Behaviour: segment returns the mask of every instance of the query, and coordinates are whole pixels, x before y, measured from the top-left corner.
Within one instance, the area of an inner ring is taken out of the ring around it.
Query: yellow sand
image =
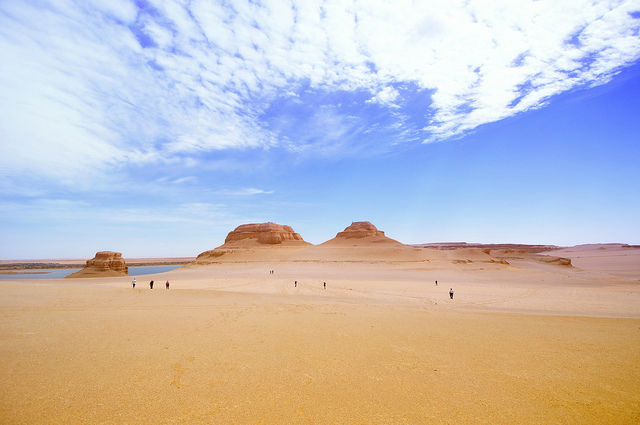
[[[0,422],[15,424],[59,423],[232,424],[515,424],[640,424],[640,284],[633,270],[640,262],[632,257],[623,277],[596,264],[597,270],[551,266],[513,259],[509,265],[478,262],[460,263],[448,252],[428,262],[336,261],[243,262],[186,268],[155,276],[139,276],[135,291],[127,277],[67,280],[15,280],[0,283]],[[455,287],[455,301],[449,300],[448,288]],[[156,280],[153,292],[147,288],[150,278]],[[172,289],[163,289],[168,278]]]

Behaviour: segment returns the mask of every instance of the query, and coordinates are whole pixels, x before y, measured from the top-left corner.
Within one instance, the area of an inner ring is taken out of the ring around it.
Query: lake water
[[[49,269],[29,270],[44,273],[30,273],[8,274],[0,274],[0,279],[44,279],[63,278],[70,274],[80,270],[79,268],[73,269]],[[155,266],[129,266],[129,276],[135,276],[168,272],[182,266],[180,265],[159,265]]]

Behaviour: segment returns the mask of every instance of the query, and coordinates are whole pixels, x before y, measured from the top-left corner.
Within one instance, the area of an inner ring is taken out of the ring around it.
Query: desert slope
[[[633,246],[625,244],[590,244],[564,248],[556,249],[545,252],[545,254],[570,258],[573,264],[577,267],[588,272],[602,276],[623,277],[640,280],[640,246]]]

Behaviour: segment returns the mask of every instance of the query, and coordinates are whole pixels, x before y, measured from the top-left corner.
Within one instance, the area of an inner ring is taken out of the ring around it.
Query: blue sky
[[[543,1],[247,2],[124,0],[105,1],[0,1],[0,230],[0,259],[89,257],[99,250],[118,250],[128,257],[193,255],[221,244],[229,231],[242,223],[271,221],[291,225],[309,242],[322,243],[355,220],[370,220],[390,236],[406,243],[450,241],[572,244],[598,242],[640,243],[638,163],[640,159],[640,1]]]

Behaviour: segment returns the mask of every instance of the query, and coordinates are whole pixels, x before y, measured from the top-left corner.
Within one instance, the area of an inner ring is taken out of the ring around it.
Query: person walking
[[[150,282],[150,289],[154,289],[153,288],[154,281],[152,279]]]
[[[135,289],[136,283],[136,278],[134,277],[132,281],[132,288]]]
[[[438,282],[439,281],[435,280],[435,286],[438,286]]]
[[[453,301],[454,297],[454,292],[452,288],[450,288],[449,295],[450,295],[450,299],[452,299]]]
[[[326,291],[326,282],[323,282],[323,286]]]
[[[294,283],[294,287],[298,288],[297,287],[297,279]]]
[[[167,280],[165,284],[166,289],[168,290],[170,286],[170,284],[168,280]]]

